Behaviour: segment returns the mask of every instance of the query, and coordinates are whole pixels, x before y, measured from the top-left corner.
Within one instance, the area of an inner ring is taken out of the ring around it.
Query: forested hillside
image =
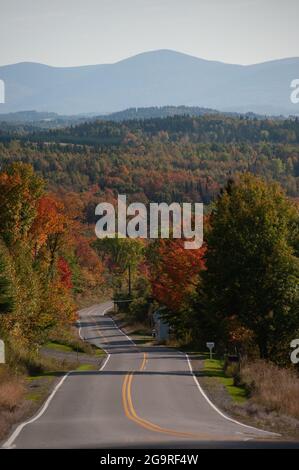
[[[152,312],[158,308],[171,327],[171,340],[177,345],[204,351],[207,339],[215,342],[218,356],[233,352],[244,358],[270,360],[291,370],[277,369],[276,393],[271,390],[272,409],[282,410],[294,417],[298,417],[298,407],[290,409],[290,396],[298,387],[296,368],[290,361],[290,343],[298,334],[299,227],[298,220],[299,174],[299,120],[266,120],[221,116],[200,117],[176,116],[171,118],[127,121],[122,123],[98,121],[46,132],[2,125],[0,149],[0,331],[7,344],[9,363],[8,387],[19,385],[21,398],[25,395],[15,372],[21,369],[23,374],[42,369],[38,364],[49,341],[63,342],[71,334],[71,346],[77,334],[73,327],[79,305],[92,305],[108,297],[125,301],[122,309],[127,323],[151,330]],[[161,239],[155,240],[112,238],[97,241],[94,231],[96,205],[103,201],[116,204],[118,194],[126,194],[131,202],[205,202],[204,245],[196,250],[186,250],[182,239]],[[238,367],[228,374],[235,382],[252,391],[254,398],[261,382],[256,370],[268,370],[268,363],[252,363],[247,377],[240,376]],[[280,375],[285,373],[293,385],[282,393]],[[6,409],[10,388],[0,395],[0,408]],[[268,406],[268,399],[261,399],[262,406]],[[267,382],[261,393],[269,389]]]
[[[101,195],[108,193],[125,193],[133,198],[141,198],[145,201],[202,201],[207,204],[212,200],[231,175],[246,171],[262,176],[268,181],[275,180],[281,183],[290,197],[298,197],[299,190],[299,120],[260,120],[241,117],[209,116],[194,118],[185,115],[162,119],[134,120],[121,123],[96,121],[69,128],[47,132],[8,131],[2,127],[0,150],[0,161],[3,166],[12,161],[21,161],[32,164],[35,170],[48,181],[49,188],[53,190],[74,191],[89,191],[91,187]]]

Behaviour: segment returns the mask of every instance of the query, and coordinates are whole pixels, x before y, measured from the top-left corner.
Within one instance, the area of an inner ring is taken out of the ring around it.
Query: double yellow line
[[[138,416],[133,404],[132,397],[132,383],[135,371],[129,373],[125,376],[122,388],[122,395],[123,407],[127,418],[144,428],[151,431],[170,435],[172,436],[188,438],[198,438],[201,436],[194,434],[181,432],[161,427],[153,423]],[[143,360],[141,366],[139,370],[144,371],[147,359],[147,355],[145,352],[143,355]]]

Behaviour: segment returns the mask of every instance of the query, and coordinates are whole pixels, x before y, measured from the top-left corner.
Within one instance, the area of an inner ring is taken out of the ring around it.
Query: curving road
[[[222,416],[203,393],[193,375],[186,355],[177,351],[163,347],[138,347],[118,328],[110,317],[104,315],[112,306],[110,302],[94,306],[80,311],[80,334],[82,338],[106,350],[107,358],[99,371],[85,372],[73,372],[63,378],[38,414],[31,420],[18,427],[3,446],[9,448],[106,448],[127,447],[131,448],[180,447],[243,447],[274,438],[270,433],[248,427]]]

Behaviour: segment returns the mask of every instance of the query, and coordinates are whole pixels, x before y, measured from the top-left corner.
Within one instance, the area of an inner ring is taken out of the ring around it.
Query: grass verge
[[[83,341],[77,337],[79,331],[75,326],[68,330],[53,333],[50,339],[39,352],[33,354],[25,351],[20,351],[16,348],[10,347],[8,357],[9,363],[5,365],[0,365],[0,440],[4,439],[8,434],[12,426],[27,419],[37,411],[49,394],[56,381],[68,371],[73,370],[80,372],[98,370],[100,365],[100,359],[106,355],[104,351]]]
[[[247,398],[247,392],[245,387],[238,386],[234,385],[234,381],[233,377],[227,376],[224,370],[224,361],[217,359],[204,359],[204,365],[203,374],[207,377],[213,377],[220,381],[225,387],[227,391],[233,402],[238,403],[244,403]]]

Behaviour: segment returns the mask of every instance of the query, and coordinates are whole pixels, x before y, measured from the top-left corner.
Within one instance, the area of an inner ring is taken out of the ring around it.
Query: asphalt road
[[[167,448],[238,447],[276,447],[275,436],[263,431],[241,425],[222,416],[205,397],[192,374],[185,354],[163,347],[138,347],[116,326],[111,318],[103,315],[111,306],[109,302],[80,311],[80,334],[86,340],[105,349],[108,355],[100,371],[76,372],[70,373],[58,385],[40,412],[28,423],[17,428],[3,446],[11,448],[150,448],[163,447]]]

